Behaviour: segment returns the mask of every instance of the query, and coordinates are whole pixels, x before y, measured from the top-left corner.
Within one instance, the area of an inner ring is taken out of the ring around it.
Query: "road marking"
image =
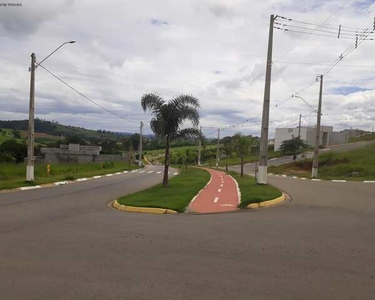
[[[332,182],[348,182],[345,180],[332,180]]]
[[[221,192],[221,189],[218,189],[218,192]]]
[[[24,190],[37,189],[42,187],[39,185],[35,185],[37,186],[28,186],[19,188],[22,190]]]
[[[307,178],[303,177],[299,179],[303,180],[307,180]]]
[[[272,161],[278,159],[276,158],[271,158],[270,160]]]
[[[281,177],[287,177],[287,175],[283,174],[282,173]]]
[[[106,178],[107,177],[113,176],[113,174],[106,174]]]
[[[55,182],[54,185],[63,185],[68,184],[68,181],[62,181],[58,182]]]
[[[154,172],[155,171],[149,171],[148,174],[150,174]]]
[[[141,171],[138,173],[144,173],[146,171]]]
[[[97,175],[99,176],[95,176],[92,178],[98,179],[96,178],[101,178],[103,176]]]
[[[363,181],[363,183],[375,183],[375,181]]]
[[[221,184],[220,187],[223,187],[225,185]]]
[[[314,181],[321,181],[321,179],[317,179],[316,180],[315,178],[310,180]]]
[[[220,197],[215,197],[213,202],[216,203],[218,202],[219,198]]]
[[[295,176],[292,176],[293,179],[297,179],[299,177]]]
[[[80,178],[75,181],[85,181],[89,179],[87,178]]]
[[[156,171],[156,174],[160,174],[161,172],[162,171],[158,171],[157,173]]]
[[[176,172],[172,175],[178,175],[178,173]]]
[[[231,204],[220,204],[220,206],[231,207],[235,207],[235,205]]]
[[[117,172],[116,175],[120,175],[121,173],[122,172]]]
[[[124,174],[128,173],[128,171],[123,171]]]

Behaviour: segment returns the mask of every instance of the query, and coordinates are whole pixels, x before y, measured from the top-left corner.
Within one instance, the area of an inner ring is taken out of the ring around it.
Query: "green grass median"
[[[160,184],[140,192],[122,197],[118,199],[118,203],[123,205],[143,207],[147,207],[171,209],[182,213],[195,195],[206,185],[210,178],[210,174],[204,170],[196,168],[190,168],[187,172],[183,169],[180,170],[180,174],[174,177],[169,180],[169,187],[165,188]]]
[[[226,172],[231,175],[237,182],[239,186],[241,193],[241,203],[239,204],[239,208],[246,208],[249,204],[253,203],[257,203],[265,201],[274,199],[282,195],[281,191],[274,187],[270,185],[261,185],[255,183],[255,178],[251,176],[246,175],[242,178],[239,173],[231,171]]]
[[[129,162],[119,161],[115,161],[111,162],[78,164],[50,164],[50,175],[47,174],[47,164],[35,164],[35,181],[32,183],[25,181],[26,164],[0,164],[0,190],[5,189],[10,189],[25,186],[37,185],[42,184],[65,180],[73,180],[79,178],[88,177],[123,171],[138,168],[135,166],[129,166]]]

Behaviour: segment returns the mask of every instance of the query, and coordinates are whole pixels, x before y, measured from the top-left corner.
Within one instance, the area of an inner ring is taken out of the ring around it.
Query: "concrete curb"
[[[254,209],[265,207],[267,207],[277,205],[286,200],[286,196],[285,193],[282,193],[282,196],[279,197],[274,199],[261,202],[257,203],[252,203],[247,206],[247,208]]]
[[[353,180],[342,180],[336,179],[328,180],[313,178],[307,178],[303,177],[291,176],[283,174],[279,174],[269,173],[267,174],[273,176],[278,177],[289,178],[293,179],[308,180],[318,182],[327,182],[344,183],[348,183],[352,182],[357,183],[375,183],[375,180],[363,180],[365,181],[357,180],[359,181]]]
[[[177,211],[169,209],[159,208],[141,207],[129,206],[123,205],[118,203],[117,198],[115,201],[114,199],[112,206],[117,209],[122,211],[129,212],[145,213],[154,214],[174,214],[178,213]]]

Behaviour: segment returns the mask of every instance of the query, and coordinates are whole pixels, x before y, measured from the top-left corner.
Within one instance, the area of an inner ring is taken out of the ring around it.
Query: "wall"
[[[348,142],[348,133],[346,132],[332,132],[331,136],[330,137],[330,145],[339,144],[343,144]]]

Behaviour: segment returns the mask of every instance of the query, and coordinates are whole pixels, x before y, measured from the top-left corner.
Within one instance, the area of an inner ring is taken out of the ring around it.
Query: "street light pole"
[[[216,167],[218,170],[219,164],[219,158],[220,160],[219,156],[220,140],[220,127],[218,130],[218,137],[217,146],[216,161]]]
[[[140,125],[140,137],[139,152],[139,167],[143,166],[142,165],[142,141],[143,143],[142,139],[142,135],[143,123],[141,120]]]
[[[317,178],[318,176],[318,160],[320,141],[320,135],[321,113],[322,99],[323,79],[323,75],[321,75],[317,77],[320,78],[320,86],[319,99],[319,103],[317,117],[316,135],[314,152],[312,170],[312,178]]]
[[[64,45],[69,43],[71,44],[76,42],[73,40],[71,41],[65,42],[58,47],[40,62],[36,64],[36,57],[34,53],[31,54],[31,64],[30,71],[31,75],[30,80],[30,94],[29,113],[28,136],[27,162],[26,173],[26,181],[30,182],[34,181],[34,123],[35,101],[35,71],[38,66],[47,59]]]
[[[31,55],[31,65],[30,70],[31,74],[30,81],[30,89],[29,112],[28,136],[27,161],[26,176],[26,181],[34,181],[34,121],[35,87],[35,65],[36,57],[33,52]]]
[[[202,131],[202,125],[200,128],[200,136],[199,141],[198,156],[198,166],[202,165],[201,164],[201,147]]]
[[[273,30],[275,17],[272,14],[270,17],[270,24],[269,33],[268,48],[267,59],[266,72],[265,85],[263,107],[262,124],[261,131],[260,154],[259,166],[258,179],[258,183],[263,184],[267,184],[267,170],[268,148],[269,112],[270,108],[270,95],[271,81],[272,59],[273,37]]]

